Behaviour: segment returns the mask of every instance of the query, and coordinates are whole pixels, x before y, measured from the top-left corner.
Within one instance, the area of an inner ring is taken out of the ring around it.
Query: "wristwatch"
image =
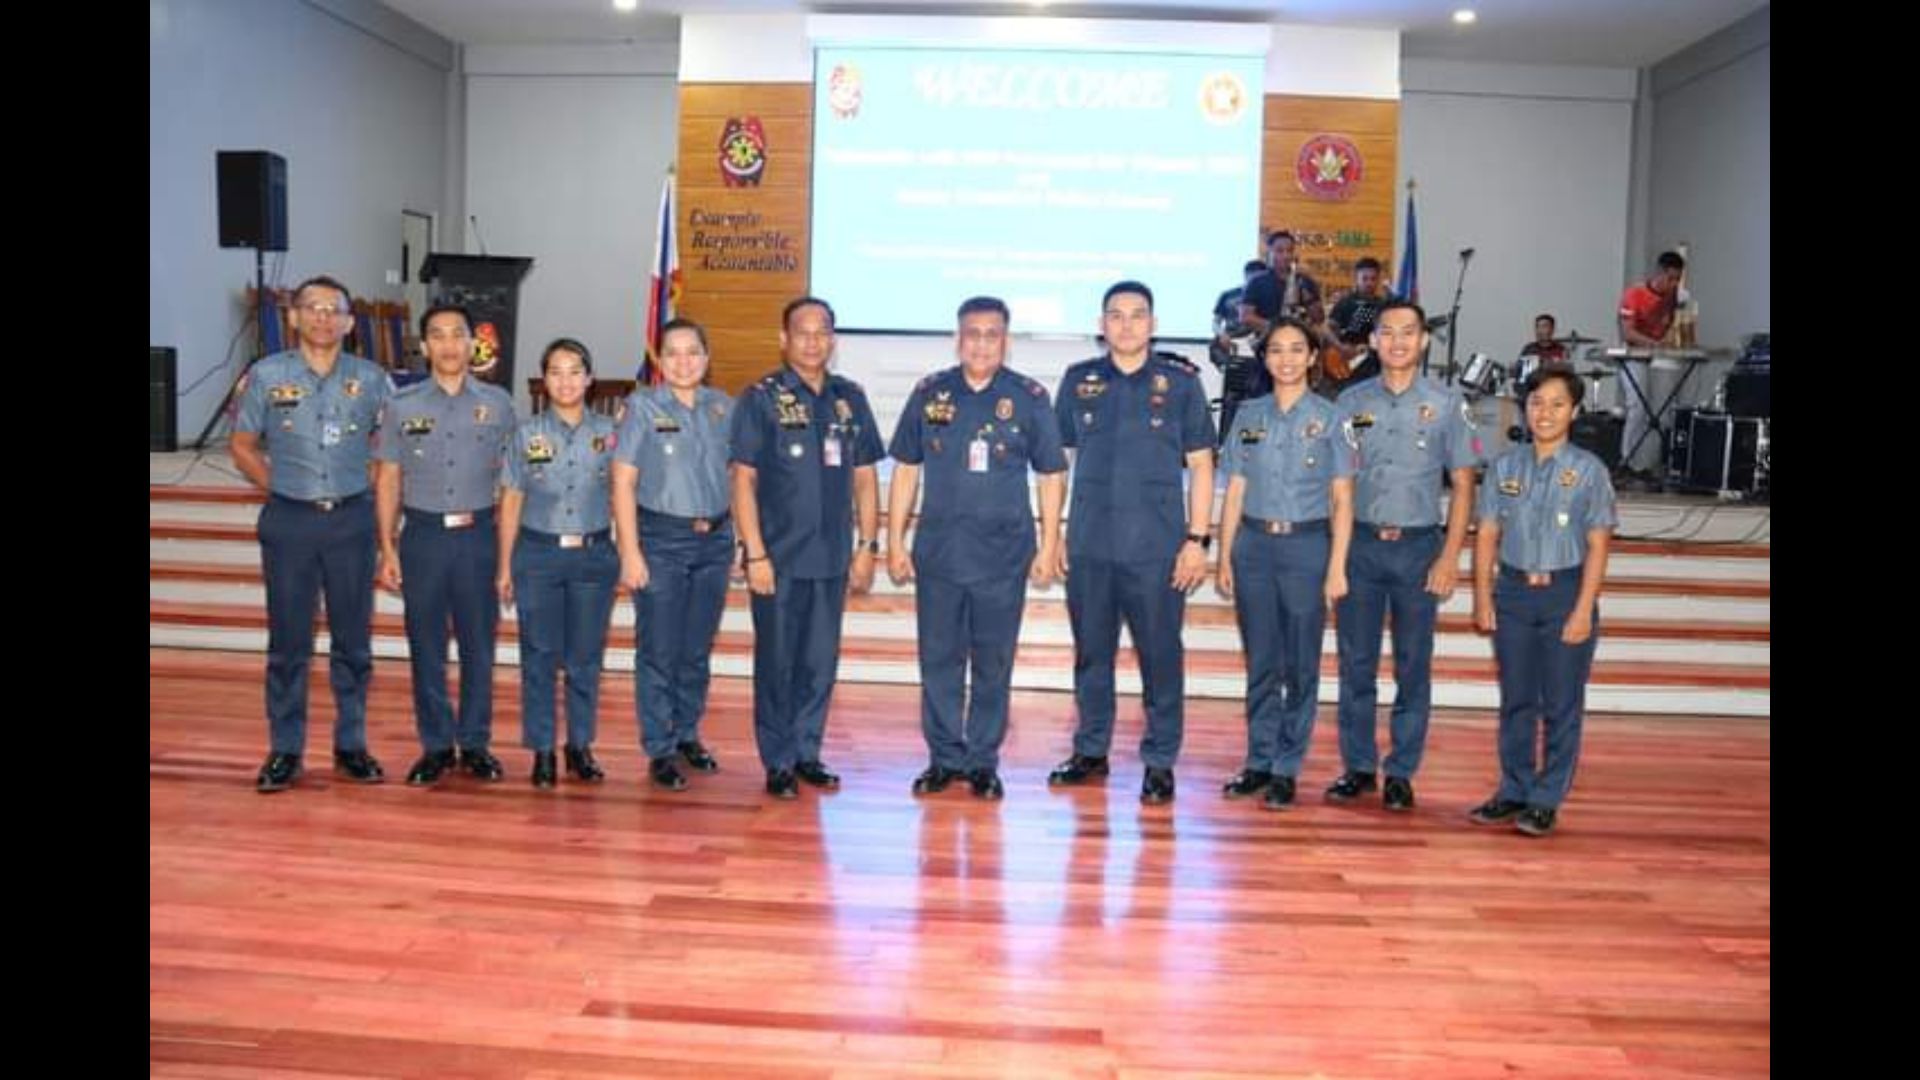
[[[880,545],[877,537],[856,544],[856,550],[864,550],[871,554],[878,555],[880,551]]]
[[[1203,534],[1190,533],[1186,535],[1186,541],[1198,544],[1204,551],[1210,549],[1211,539],[1211,535]]]

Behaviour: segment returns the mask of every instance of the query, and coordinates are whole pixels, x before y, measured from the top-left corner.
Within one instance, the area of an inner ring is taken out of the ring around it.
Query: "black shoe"
[[[948,769],[937,765],[931,765],[913,780],[911,787],[912,793],[917,796],[929,795],[943,791],[955,780],[961,778],[962,774],[959,770]]]
[[[713,773],[719,770],[718,762],[698,740],[679,743],[677,749],[690,767],[702,773]]]
[[[1261,770],[1242,770],[1231,778],[1222,788],[1223,795],[1229,799],[1238,799],[1260,794],[1273,780],[1272,773]]]
[[[365,749],[353,751],[334,751],[334,766],[336,771],[359,783],[375,784],[384,782],[384,772],[380,764]]]
[[[1331,785],[1325,790],[1325,798],[1329,801],[1339,803],[1351,802],[1362,794],[1376,790],[1377,786],[1376,774],[1369,772],[1349,771],[1344,773]]]
[[[1515,824],[1516,830],[1531,837],[1545,837],[1556,828],[1557,811],[1552,808],[1527,808],[1518,815]]]
[[[672,757],[659,757],[651,760],[649,766],[649,777],[654,784],[672,791],[682,791],[688,787],[687,777],[679,771]]]
[[[502,780],[505,774],[503,764],[487,749],[471,750],[462,749],[460,753],[460,765],[468,774],[477,779],[490,782]]]
[[[779,799],[789,800],[798,798],[798,789],[795,775],[792,771],[784,769],[776,769],[767,771],[766,788],[767,793]]]
[[[456,756],[453,750],[449,749],[424,754],[417,760],[407,774],[406,781],[411,786],[430,786],[438,783],[445,772],[456,766]]]
[[[1148,767],[1145,772],[1140,798],[1142,803],[1148,805],[1162,805],[1173,800],[1175,792],[1175,784],[1173,770],[1169,768]]]
[[[1048,781],[1049,785],[1076,785],[1084,783],[1091,778],[1108,776],[1110,771],[1106,756],[1093,757],[1076,753],[1049,773]]]
[[[1274,776],[1261,803],[1264,809],[1279,811],[1292,809],[1294,805],[1296,792],[1296,782],[1293,777],[1283,776]]]
[[[1383,795],[1383,807],[1389,811],[1404,812],[1412,810],[1416,804],[1411,782],[1405,778],[1389,777],[1386,782]]]
[[[1470,811],[1468,817],[1473,823],[1483,825],[1507,822],[1528,808],[1525,803],[1512,800],[1505,800],[1495,796]]]
[[[1001,800],[1004,796],[1004,785],[994,769],[978,769],[970,774],[969,779],[972,793],[975,797],[991,801]]]
[[[551,789],[557,786],[557,765],[556,756],[552,750],[535,752],[530,777],[531,785],[541,789]]]
[[[578,747],[569,744],[563,748],[567,773],[573,778],[585,783],[599,783],[604,781],[606,774],[594,758],[590,747]]]
[[[271,793],[285,790],[291,787],[303,770],[301,754],[270,753],[257,775],[256,790],[261,793]]]
[[[799,762],[792,771],[797,778],[817,787],[828,790],[838,789],[841,782],[840,777],[826,768],[822,762],[816,760]]]

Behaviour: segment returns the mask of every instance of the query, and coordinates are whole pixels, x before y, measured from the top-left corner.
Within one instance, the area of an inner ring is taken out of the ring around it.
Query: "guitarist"
[[[1380,374],[1380,362],[1370,351],[1369,341],[1379,310],[1389,298],[1382,281],[1382,266],[1378,259],[1367,255],[1355,262],[1355,287],[1335,304],[1322,329],[1327,344],[1324,356],[1327,375],[1333,391]]]

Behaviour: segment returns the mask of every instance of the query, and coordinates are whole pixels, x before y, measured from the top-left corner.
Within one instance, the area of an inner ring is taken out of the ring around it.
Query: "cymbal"
[[[1576,332],[1567,336],[1550,339],[1553,343],[1565,345],[1594,344],[1600,343],[1601,339],[1594,338],[1581,335]]]

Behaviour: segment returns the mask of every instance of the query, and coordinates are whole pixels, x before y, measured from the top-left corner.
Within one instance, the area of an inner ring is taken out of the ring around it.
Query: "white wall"
[[[1689,289],[1699,307],[1699,341],[1706,346],[1736,346],[1741,336],[1770,327],[1770,7],[1664,61],[1652,71],[1652,147],[1649,227],[1645,240],[1649,257],[1684,240],[1690,244]]]
[[[1480,350],[1509,365],[1531,335],[1533,315],[1545,311],[1556,313],[1561,331],[1612,339],[1628,230],[1631,150],[1636,73],[1629,69],[1551,68],[1408,59],[1403,66],[1397,251],[1403,249],[1406,177],[1416,179],[1421,300],[1430,313],[1444,313],[1451,302],[1462,248],[1476,249],[1467,274],[1456,354],[1460,361]],[[1436,343],[1436,362],[1445,351]]]
[[[215,373],[237,331],[245,328],[244,291],[255,280],[252,252],[217,246],[216,149],[270,149],[287,159],[290,250],[282,260],[269,257],[281,285],[324,271],[340,278],[359,295],[399,298],[399,288],[384,285],[386,270],[400,268],[401,209],[438,212],[444,192],[447,76],[454,59],[450,44],[370,0],[150,0],[150,343],[178,348],[182,389],[210,375],[179,403],[181,438],[192,439],[216,408],[238,368]],[[252,355],[245,337],[231,353],[237,365]]]
[[[645,290],[652,263],[661,183],[676,151],[678,91],[674,50],[643,43],[609,48],[468,48],[466,59],[467,212],[475,216],[489,254],[531,256],[535,266],[523,282],[516,349],[516,399],[526,407],[525,377],[537,374],[538,350],[560,335],[579,338],[594,351],[598,375],[632,378],[642,355]],[[466,251],[481,250],[470,230]]]

